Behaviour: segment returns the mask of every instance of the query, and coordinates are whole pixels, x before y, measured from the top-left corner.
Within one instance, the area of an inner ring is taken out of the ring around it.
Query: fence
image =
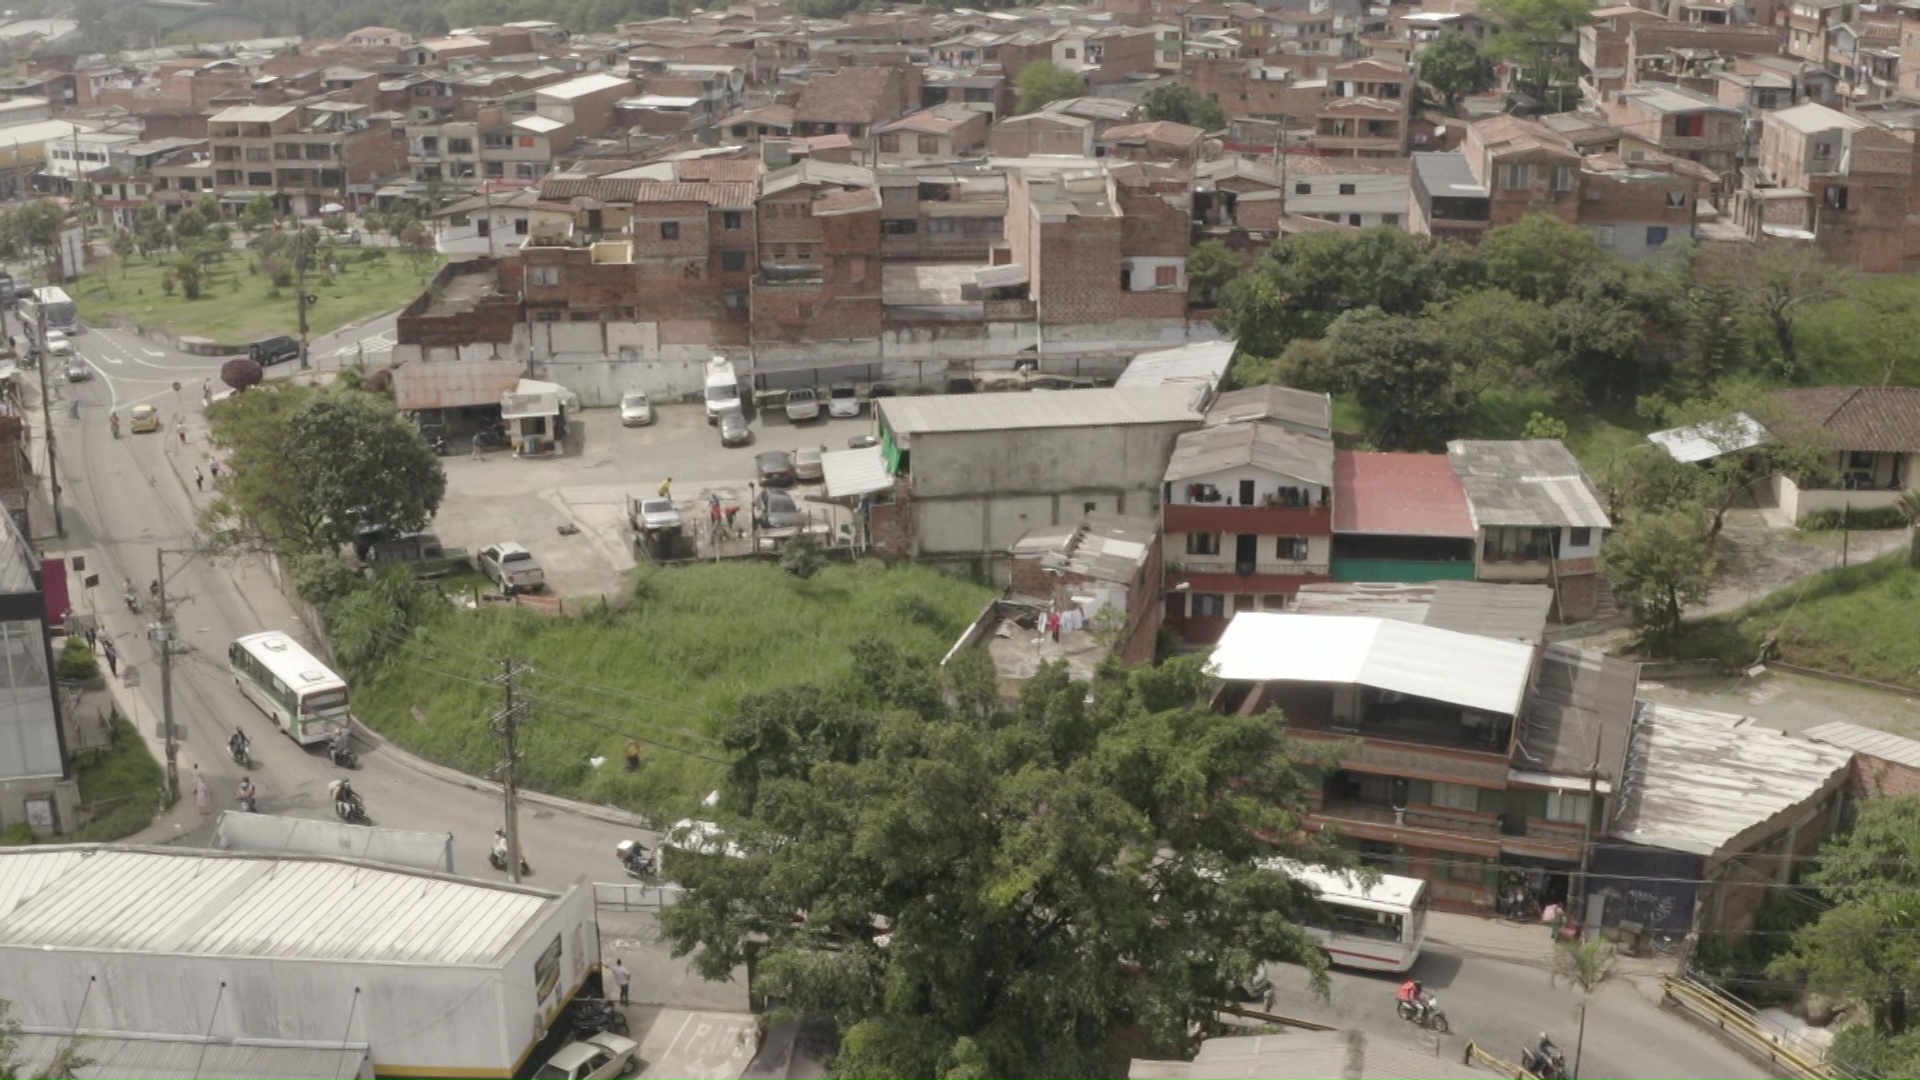
[[[1738,1046],[1774,1065],[1784,1074],[1806,1080],[1834,1080],[1839,1075],[1825,1063],[1819,1050],[1796,1043],[1783,1034],[1761,1024],[1751,1006],[1709,985],[1690,978],[1669,976],[1663,979],[1663,1003],[1671,1004],[1703,1023],[1717,1029]]]
[[[595,883],[593,887],[596,910],[632,912],[658,911],[677,902],[682,889],[679,885],[670,883],[659,885],[613,883]]]
[[[1470,1040],[1465,1049],[1463,1057],[1463,1064],[1485,1068],[1499,1075],[1517,1080],[1539,1080],[1535,1074],[1518,1065],[1507,1062],[1485,1051],[1475,1042]]]

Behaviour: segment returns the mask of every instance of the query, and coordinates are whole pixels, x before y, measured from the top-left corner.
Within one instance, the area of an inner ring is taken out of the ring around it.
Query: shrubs
[[[1910,522],[1909,510],[1902,505],[1852,509],[1821,509],[1801,516],[1796,523],[1797,528],[1804,531],[1855,530],[1880,530],[1906,527]]]
[[[56,662],[57,677],[63,681],[86,682],[98,678],[99,662],[84,637],[68,636]]]

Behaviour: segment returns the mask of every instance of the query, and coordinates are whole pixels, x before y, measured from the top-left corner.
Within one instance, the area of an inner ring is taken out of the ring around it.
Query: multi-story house
[[[1445,454],[1337,451],[1334,464],[1334,510],[1331,573],[1334,582],[1425,582],[1473,579],[1477,533],[1464,488]]]
[[[846,134],[853,146],[863,151],[868,147],[872,126],[900,117],[919,106],[921,77],[917,68],[903,67],[853,67],[810,78],[801,88],[794,106],[793,134],[803,136]]]
[[[1569,222],[1578,221],[1579,205],[1578,184],[1581,156],[1569,141],[1539,122],[1505,115],[1469,124],[1460,152],[1476,182],[1488,191],[1488,228],[1512,224],[1530,213],[1545,213]]]
[[[324,203],[359,204],[352,188],[363,187],[403,168],[406,146],[386,120],[373,118],[365,105],[323,100],[306,103],[270,106],[240,106],[222,110],[208,119],[208,138],[213,166],[214,190],[223,197],[238,192],[271,194],[284,212],[304,216],[316,215]]]
[[[992,247],[1004,238],[1004,222],[1008,205],[1006,176],[1001,172],[974,165],[879,166],[875,172],[881,196],[880,256],[887,261],[928,261],[986,263]]]
[[[1327,396],[1270,386],[1223,396],[1219,411],[1210,410],[1206,427],[1178,436],[1169,462],[1161,496],[1169,595],[1167,620],[1188,643],[1213,642],[1236,612],[1282,609],[1303,584],[1330,580],[1334,449],[1324,423],[1331,410]],[[1236,418],[1256,404],[1296,422]]]
[[[1784,22],[1787,32],[1785,51],[1787,55],[1824,65],[1829,62],[1829,36],[1832,28],[1840,23],[1852,9],[1844,0],[1794,0],[1787,8]]]
[[[1654,143],[1663,154],[1700,163],[1724,177],[1732,174],[1747,152],[1744,115],[1739,108],[1725,104],[1701,92],[1675,86],[1644,86],[1622,92],[1605,106],[1609,122],[1623,131]]]
[[[1560,621],[1572,623],[1592,617],[1601,598],[1597,559],[1601,544],[1612,523],[1582,467],[1560,441],[1549,439],[1516,440],[1456,440],[1448,444],[1448,456],[1464,487],[1478,533],[1475,579],[1484,582],[1540,584],[1552,588]]]
[[[1810,240],[1829,261],[1869,272],[1890,273],[1908,269],[1917,246],[1908,224],[1908,211],[1915,204],[1915,145],[1862,116],[1811,102],[1762,115],[1757,160],[1733,198],[1733,220],[1751,240]]]
[[[177,161],[191,161],[205,157],[206,141],[183,138],[167,138],[129,144],[125,148],[126,166],[94,179],[93,209],[100,224],[110,227],[132,228],[140,207],[149,204],[158,190],[153,172],[157,165]]]
[[[990,115],[961,104],[947,104],[921,110],[897,119],[873,125],[873,160],[878,163],[893,163],[917,160],[948,159],[981,155],[986,149]]]
[[[1328,99],[1315,111],[1315,148],[1321,155],[1372,158],[1405,156],[1408,144],[1408,107],[1412,98],[1410,70],[1400,65],[1377,59],[1363,59],[1335,66],[1327,71]]]
[[[882,202],[871,169],[819,161],[804,161],[764,176],[757,201],[757,267],[748,294],[757,373],[816,370],[878,359],[882,311],[880,250]]]
[[[60,716],[60,685],[55,676],[47,594],[56,583],[64,596],[64,560],[43,560],[27,541],[21,520],[25,515],[24,505],[0,519],[0,565],[5,569],[5,588],[0,590],[0,649],[6,660],[0,667],[0,680],[5,686],[4,705],[0,707],[0,828],[12,830],[25,825],[38,837],[68,832],[80,826],[81,795],[70,758],[69,737]],[[17,426],[18,417],[4,417]]]
[[[1579,77],[1583,100],[1589,107],[1596,107],[1629,84],[1628,35],[1635,23],[1663,21],[1659,13],[1630,5],[1621,5],[1594,10],[1589,23],[1578,30]]]
[[[1055,326],[1110,327],[1122,321],[1184,321],[1186,301],[1186,259],[1190,238],[1190,211],[1183,200],[1170,200],[1148,165],[1105,166],[1089,163],[1021,168],[1008,172],[1009,200],[1006,224],[1006,256],[1027,271],[1028,295],[1043,333]],[[1189,184],[1182,175],[1179,185],[1183,192]]]

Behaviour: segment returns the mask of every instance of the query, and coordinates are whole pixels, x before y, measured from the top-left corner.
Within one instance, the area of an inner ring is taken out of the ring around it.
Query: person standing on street
[[[629,1004],[629,995],[631,979],[631,973],[625,968],[622,960],[616,959],[612,972],[619,994],[619,1004],[624,1006]]]
[[[110,638],[102,639],[102,650],[111,674],[117,677],[117,663],[118,657],[117,650]]]
[[[203,817],[210,813],[210,793],[204,778],[200,774],[196,764],[193,792],[196,807]]]
[[[199,466],[194,466],[194,480],[197,491],[204,492],[204,475]]]

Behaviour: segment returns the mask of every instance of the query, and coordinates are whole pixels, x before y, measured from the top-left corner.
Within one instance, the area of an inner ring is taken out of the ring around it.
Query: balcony
[[[1164,508],[1164,530],[1169,533],[1222,533],[1269,536],[1325,536],[1331,534],[1331,506],[1289,506],[1171,503]]]
[[[1170,572],[1197,575],[1233,575],[1244,578],[1261,577],[1295,578],[1300,577],[1315,577],[1324,578],[1330,576],[1330,568],[1327,564],[1303,562],[1240,562],[1229,559],[1179,556],[1168,560],[1167,567]]]
[[[1492,846],[1489,854],[1497,853],[1501,835],[1500,819],[1497,815],[1419,804],[1399,808],[1347,800],[1329,800],[1314,812],[1314,816],[1343,825],[1358,825],[1436,833],[1486,842]]]
[[[812,263],[791,264],[762,262],[761,267],[760,284],[770,286],[804,285],[817,286],[821,284],[824,276],[822,266]]]
[[[1335,711],[1335,687],[1330,684],[1270,683],[1242,708],[1280,708],[1290,732],[1304,737],[1363,740],[1346,760],[1363,771],[1501,786],[1506,784],[1512,718],[1475,712],[1441,702],[1404,696],[1397,699],[1367,687],[1342,688],[1342,694],[1358,698]]]

